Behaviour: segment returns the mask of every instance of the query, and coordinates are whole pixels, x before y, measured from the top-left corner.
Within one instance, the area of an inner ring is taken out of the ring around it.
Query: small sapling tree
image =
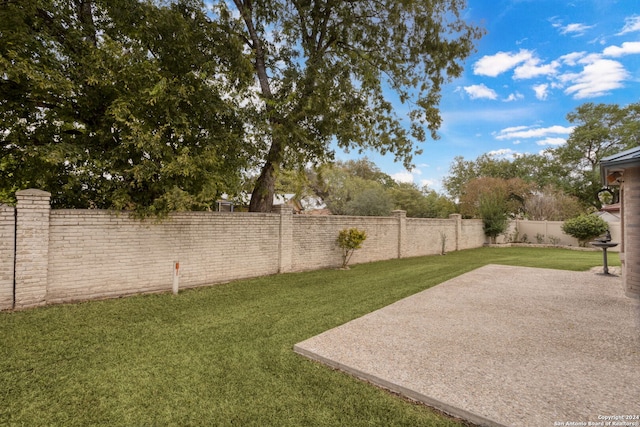
[[[508,216],[506,212],[505,202],[500,196],[496,194],[489,193],[481,195],[479,202],[480,215],[483,221],[483,227],[485,234],[491,239],[491,243],[496,243],[497,236],[505,232],[508,227]]]
[[[337,244],[342,250],[343,261],[342,266],[343,269],[347,269],[348,263],[356,249],[360,249],[367,236],[365,230],[359,230],[356,228],[351,228],[349,229],[344,229],[340,231],[337,240]]]
[[[440,234],[441,250],[441,255],[445,255],[446,253],[446,246],[447,236],[445,232],[444,231],[440,231],[439,234]]]
[[[580,246],[586,246],[587,242],[605,233],[608,229],[608,224],[602,218],[595,215],[584,214],[565,221],[561,228],[563,232],[578,239],[580,243]]]

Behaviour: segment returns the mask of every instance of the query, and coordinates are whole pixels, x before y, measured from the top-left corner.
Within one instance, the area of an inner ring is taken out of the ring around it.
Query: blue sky
[[[469,0],[465,19],[486,28],[487,33],[477,44],[477,52],[466,61],[463,75],[444,87],[440,107],[443,123],[439,131],[440,139],[422,144],[423,154],[414,158],[415,169],[408,171],[391,157],[369,152],[364,154],[383,171],[400,181],[412,181],[442,192],[442,183],[455,156],[473,160],[485,152],[508,158],[519,153],[537,153],[564,143],[572,131],[565,115],[586,102],[625,105],[640,101],[640,3],[635,0]],[[342,160],[364,156],[336,152],[336,158]]]

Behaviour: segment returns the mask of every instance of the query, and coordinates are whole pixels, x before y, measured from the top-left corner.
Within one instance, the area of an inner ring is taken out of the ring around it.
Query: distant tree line
[[[480,217],[480,203],[483,197],[491,197],[500,203],[506,215],[541,220],[562,220],[573,217],[581,213],[601,209],[603,202],[600,193],[602,186],[599,170],[599,163],[602,158],[640,145],[640,103],[631,104],[625,107],[614,105],[585,103],[566,116],[575,127],[566,143],[556,148],[549,149],[540,154],[518,155],[511,159],[502,159],[486,154],[472,160],[456,157],[444,182],[444,187],[451,198],[458,201],[461,213],[468,217]]]
[[[383,172],[367,158],[358,160],[340,161],[296,172],[289,171],[282,174],[276,185],[278,193],[293,193],[299,198],[310,196],[316,197],[323,201],[333,215],[379,216],[389,216],[394,209],[406,210],[408,217],[445,218],[450,214],[456,212],[457,207],[450,199],[426,187],[419,188],[415,183],[399,183]]]
[[[366,158],[357,161],[337,162],[297,172],[286,171],[276,185],[278,191],[306,195],[315,195],[324,201],[333,214],[352,215],[388,215],[394,209],[404,209],[409,217],[446,217],[452,213],[460,213],[467,218],[492,218],[493,223],[503,223],[510,218],[525,218],[536,220],[562,221],[601,208],[603,201],[599,195],[602,187],[599,174],[599,163],[602,158],[638,145],[640,141],[640,103],[623,106],[586,103],[567,115],[567,119],[576,126],[565,144],[538,154],[525,154],[506,159],[484,154],[474,160],[467,160],[460,156],[455,158],[443,183],[447,196],[426,187],[420,188],[414,183],[397,183]]]

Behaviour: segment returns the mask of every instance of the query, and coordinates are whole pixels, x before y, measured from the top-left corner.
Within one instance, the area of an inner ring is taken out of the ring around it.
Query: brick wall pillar
[[[455,249],[456,251],[460,250],[459,246],[459,242],[462,234],[462,216],[459,214],[449,214],[449,219],[454,221],[455,231]]]
[[[14,246],[15,240],[15,208],[4,205],[0,205],[0,310],[13,309],[13,304],[14,292],[13,288],[14,278],[14,262],[15,250]]]
[[[406,211],[402,210],[395,210],[391,213],[397,218],[398,222],[398,249],[397,258],[404,258],[407,252],[406,243]]]
[[[280,215],[279,242],[279,267],[278,272],[283,273],[292,271],[293,245],[293,211],[291,207],[286,205],[275,205],[273,208],[273,212]]]
[[[41,190],[29,189],[16,192],[17,203],[15,281],[15,308],[23,308],[44,305],[46,300],[48,269],[49,233],[50,193]]]
[[[623,179],[624,192],[622,201],[623,207],[623,253],[622,258],[623,281],[626,295],[635,298],[640,298],[640,167],[633,167],[624,170]]]

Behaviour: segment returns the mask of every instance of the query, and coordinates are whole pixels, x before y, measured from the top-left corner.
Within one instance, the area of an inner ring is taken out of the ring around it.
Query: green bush
[[[340,231],[337,240],[338,246],[342,249],[343,257],[343,261],[342,268],[346,268],[349,261],[355,250],[361,248],[362,244],[366,239],[366,232],[362,230],[358,230],[357,228],[352,228],[350,229],[344,229]]]
[[[608,224],[600,216],[583,214],[577,217],[565,221],[561,228],[563,232],[578,239],[581,246],[586,246],[587,242],[605,233],[608,229]]]
[[[479,203],[479,207],[480,215],[483,221],[483,229],[486,235],[490,237],[491,243],[495,243],[497,236],[505,232],[508,226],[508,216],[506,212],[506,207],[504,201],[498,195],[489,193],[480,196]]]

